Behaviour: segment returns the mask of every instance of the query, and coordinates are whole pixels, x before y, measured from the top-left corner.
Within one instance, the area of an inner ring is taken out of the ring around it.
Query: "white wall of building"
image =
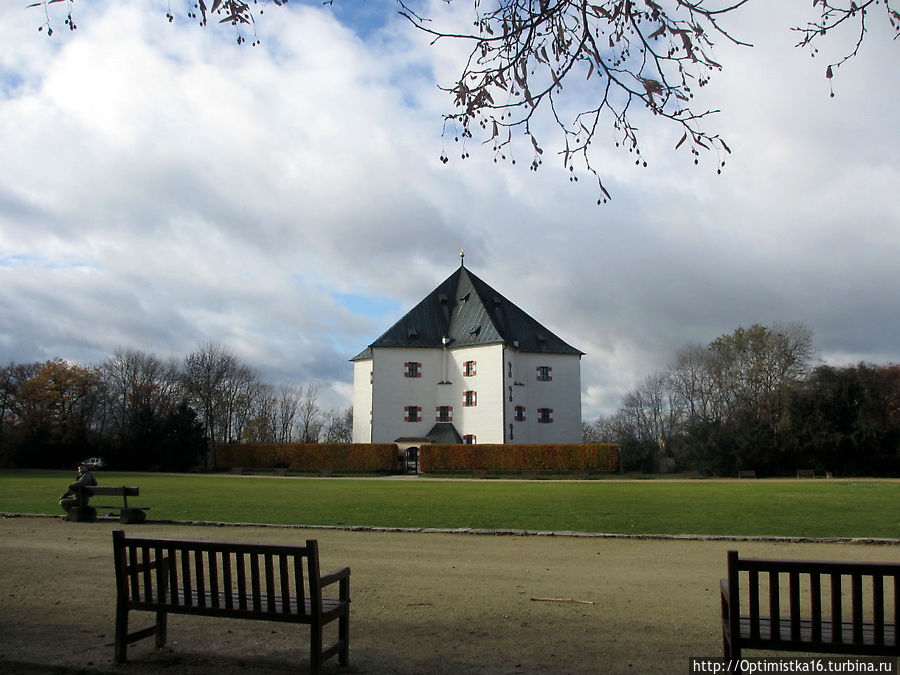
[[[373,390],[372,443],[390,443],[401,437],[424,437],[434,425],[438,383],[442,378],[443,362],[442,350],[427,349],[375,348],[373,352]],[[418,414],[419,421],[411,422],[405,421],[406,408],[413,405],[421,409]],[[420,363],[417,377],[408,377],[406,364],[410,362]]]
[[[372,377],[373,362],[370,358],[365,360],[355,361],[353,365],[354,373],[353,400],[353,424],[352,439],[354,443],[372,443],[372,425],[371,427],[373,394]]]
[[[477,443],[577,443],[581,441],[581,403],[580,358],[576,355],[526,353],[497,344],[472,347],[436,349],[374,348],[373,359],[354,362],[354,442],[389,443],[404,437],[423,437],[435,426],[439,406],[450,406],[451,421],[461,436],[473,434]],[[540,408],[551,409],[552,422],[540,422]],[[408,406],[416,406],[418,420],[410,422],[406,420]],[[539,380],[538,370],[542,365],[550,369],[550,380]],[[409,361],[419,364],[417,377],[407,377]],[[475,391],[475,405],[465,406],[465,391]],[[465,362],[475,362],[475,374],[465,375]],[[524,408],[524,421],[516,420],[516,405]]]
[[[475,435],[475,443],[503,443],[503,419],[504,413],[503,390],[503,349],[501,344],[449,349],[448,353],[452,403],[454,411],[454,425],[459,433],[464,436],[470,434]],[[473,391],[477,394],[474,406],[464,406],[465,391]],[[465,376],[465,366],[466,362],[475,362],[475,375]],[[458,409],[459,415],[455,414]]]
[[[576,355],[544,354],[520,352],[515,349],[505,349],[505,372],[504,372],[507,403],[505,419],[507,443],[580,443],[582,438],[581,417],[580,358]],[[540,366],[549,368],[550,379],[545,381],[538,378]],[[542,408],[550,409],[552,422],[540,422]],[[516,405],[524,408],[524,421],[516,420]]]

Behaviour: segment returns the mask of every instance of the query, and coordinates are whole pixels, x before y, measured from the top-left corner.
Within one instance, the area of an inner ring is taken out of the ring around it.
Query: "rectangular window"
[[[464,392],[463,397],[463,405],[467,407],[477,406],[477,392],[470,390]]]
[[[526,421],[525,410],[525,406],[515,406],[515,414],[514,421]]]
[[[452,422],[452,406],[438,406],[436,409],[436,422]]]
[[[418,422],[422,420],[419,414],[421,411],[421,407],[415,405],[411,405],[404,408],[404,421],[409,422]]]
[[[472,376],[476,375],[476,371],[477,361],[465,361],[463,371],[464,376]]]
[[[537,381],[552,381],[552,368],[548,366],[538,366],[536,370],[537,370]]]
[[[476,442],[476,436],[473,434],[468,434],[463,436],[463,440],[464,444],[475,444]]]
[[[539,423],[553,423],[553,409],[547,408],[539,408],[538,411],[539,418],[538,419]]]
[[[421,370],[422,364],[418,362],[407,362],[403,364],[405,369],[404,373],[405,377],[412,378],[416,378],[422,376]]]

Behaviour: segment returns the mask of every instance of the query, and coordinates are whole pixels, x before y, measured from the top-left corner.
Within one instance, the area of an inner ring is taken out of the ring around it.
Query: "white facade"
[[[581,410],[580,351],[570,347],[463,268],[455,274],[354,360],[354,442],[390,443],[405,440],[486,443],[577,443],[581,441]]]

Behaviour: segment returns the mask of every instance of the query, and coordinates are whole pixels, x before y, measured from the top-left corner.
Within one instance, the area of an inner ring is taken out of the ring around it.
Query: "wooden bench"
[[[326,575],[320,575],[317,540],[307,540],[305,546],[287,546],[126,537],[122,530],[113,532],[117,593],[115,663],[126,662],[128,644],[155,634],[157,648],[166,644],[167,614],[172,613],[309,624],[311,628],[310,671],[317,672],[325,660],[337,653],[341,665],[349,663],[349,568],[345,567]],[[129,613],[132,609],[156,613],[156,624],[129,634]],[[334,620],[338,620],[338,639],[323,650],[323,627]],[[323,588],[338,583],[338,598],[323,598]]]
[[[755,470],[742,470],[738,472],[738,479],[755,479],[757,478]]]
[[[900,605],[900,563],[833,562],[739,558],[738,551],[728,551],[728,578],[721,581],[721,606],[724,655],[726,659],[740,659],[742,649],[751,649],[883,656],[900,655],[896,628]]]
[[[124,486],[95,486],[77,486],[75,490],[78,502],[77,506],[70,510],[67,519],[75,521],[92,522],[96,520],[97,514],[97,509],[111,509],[118,510],[120,522],[128,524],[141,523],[146,519],[146,512],[150,507],[142,507],[128,506],[128,496],[139,496],[139,488]],[[90,498],[96,496],[110,496],[121,497],[123,501],[121,505],[104,505],[90,504]]]

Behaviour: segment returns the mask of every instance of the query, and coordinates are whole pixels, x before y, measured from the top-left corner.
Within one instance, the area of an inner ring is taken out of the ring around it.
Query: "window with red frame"
[[[419,413],[421,412],[421,406],[411,405],[404,408],[404,421],[409,422],[417,422],[421,421],[421,417]]]
[[[468,434],[463,436],[463,440],[464,444],[476,444],[476,436],[473,434]]]
[[[552,367],[548,366],[538,366],[536,370],[537,370],[537,381],[552,381]]]
[[[476,375],[477,371],[477,361],[464,361],[463,374],[465,376],[472,376]]]
[[[467,407],[472,407],[477,405],[477,392],[472,390],[466,390],[463,395],[463,405]]]
[[[410,378],[415,378],[423,376],[421,372],[422,364],[419,362],[405,362],[404,365],[405,370],[404,372],[404,376]]]
[[[549,408],[538,408],[538,423],[553,423],[553,409]]]

